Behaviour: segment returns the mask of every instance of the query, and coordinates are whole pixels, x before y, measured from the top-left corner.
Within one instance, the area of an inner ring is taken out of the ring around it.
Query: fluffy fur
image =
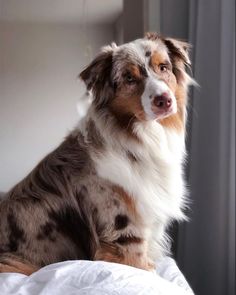
[[[185,129],[187,94],[188,86],[192,81],[185,69],[189,64],[188,43],[148,33],[146,37],[118,47],[114,44],[103,48],[100,53],[80,75],[86,85],[89,97],[92,101],[87,113],[75,129],[56,150],[49,155],[21,182],[14,187],[0,204],[0,272],[9,271],[23,272],[28,274],[43,266],[54,262],[73,259],[103,260],[127,264],[144,269],[151,270],[155,259],[161,256],[168,249],[165,231],[171,221],[184,219],[183,209],[185,205],[185,190],[182,172],[182,165],[185,153]]]

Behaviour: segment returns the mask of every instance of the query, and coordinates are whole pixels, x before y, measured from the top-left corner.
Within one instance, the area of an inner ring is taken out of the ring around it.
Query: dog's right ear
[[[100,52],[96,58],[81,72],[79,76],[84,82],[86,84],[87,90],[91,90],[93,91],[96,86],[103,86],[110,75],[112,66],[112,58],[115,44],[111,46],[107,46],[103,48],[102,49],[101,54]]]

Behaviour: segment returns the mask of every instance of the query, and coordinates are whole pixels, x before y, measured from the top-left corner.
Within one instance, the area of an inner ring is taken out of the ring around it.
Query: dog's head
[[[188,86],[192,80],[186,72],[186,66],[190,65],[188,53],[189,46],[187,43],[173,39],[161,37],[154,33],[148,33],[144,38],[119,46],[113,45],[104,47],[101,52],[80,75],[81,79],[85,82],[87,89],[92,91],[94,98],[93,103],[97,110],[107,109],[116,118],[119,125],[126,128],[136,121],[157,120],[160,124],[178,129],[184,128],[184,116]]]

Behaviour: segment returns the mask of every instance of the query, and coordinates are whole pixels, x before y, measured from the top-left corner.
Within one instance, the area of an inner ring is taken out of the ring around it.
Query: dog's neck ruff
[[[134,123],[134,132],[139,140],[129,137],[116,126],[113,118],[106,113],[98,114],[91,107],[87,115],[84,119],[80,126],[86,142],[92,147],[92,157],[98,176],[109,181],[113,184],[121,187],[134,198],[138,210],[143,219],[149,226],[158,223],[159,226],[167,223],[172,219],[176,219],[180,220],[185,218],[182,210],[185,205],[185,194],[184,185],[182,177],[182,164],[185,153],[184,135],[161,125],[157,121],[141,122]],[[103,142],[102,148],[98,149],[89,139],[87,125],[92,119],[97,131],[101,137]]]

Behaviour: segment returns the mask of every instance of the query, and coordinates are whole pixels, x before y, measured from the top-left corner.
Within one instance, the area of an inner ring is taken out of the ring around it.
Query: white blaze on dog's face
[[[187,86],[191,80],[185,71],[185,65],[189,63],[187,51],[187,44],[183,42],[171,39],[164,39],[155,34],[149,34],[143,39],[139,39],[129,43],[119,46],[109,46],[104,48],[103,51],[80,75],[87,85],[88,89],[92,89],[95,98],[94,103],[98,109],[106,108],[116,117],[117,121],[121,127],[131,127],[133,122],[138,121],[142,121],[155,120],[161,124],[169,126],[179,130],[184,128],[184,116],[187,92]]]

